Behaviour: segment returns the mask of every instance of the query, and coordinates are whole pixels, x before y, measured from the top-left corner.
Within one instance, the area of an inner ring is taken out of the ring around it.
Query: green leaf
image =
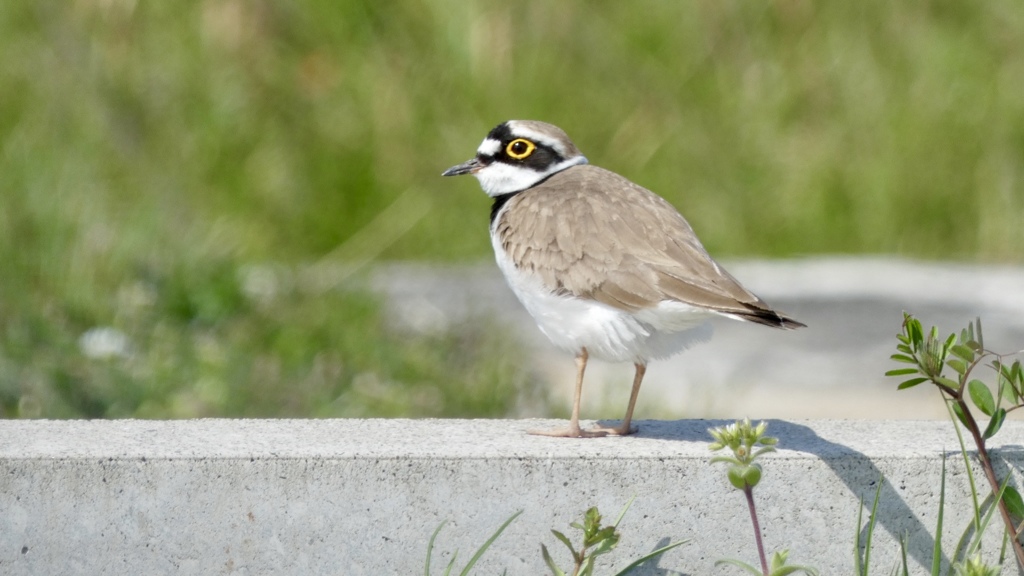
[[[897,369],[890,370],[885,373],[885,376],[899,376],[911,374],[916,374],[920,371],[916,368],[901,368]]]
[[[897,388],[899,390],[907,389],[922,383],[929,379],[925,377],[917,377],[905,381],[900,384]]]
[[[949,391],[954,392],[959,389],[959,383],[950,379],[945,377],[940,376],[935,378],[935,382],[949,390]]]
[[[923,343],[924,340],[922,327],[919,321],[915,318],[911,317],[907,317],[905,321],[908,335],[913,343],[915,349],[919,349]]]
[[[570,541],[564,534],[556,530],[552,529],[551,531],[555,537],[565,545],[569,550],[572,555],[575,559],[578,555]]]
[[[731,484],[736,488],[742,490],[746,488],[753,488],[759,483],[762,473],[760,467],[756,464],[749,464],[751,465],[733,466],[728,469],[728,478]]]
[[[759,465],[754,464],[747,467],[743,474],[743,477],[747,487],[753,488],[758,484],[762,476],[762,471]]]
[[[976,379],[972,379],[968,385],[968,391],[973,402],[985,415],[992,416],[995,410],[995,403],[992,395],[987,385]]]
[[[786,562],[788,558],[788,549],[774,552],[769,564],[770,566],[769,570],[773,573],[777,569],[785,566]]]
[[[1008,391],[1004,395],[1009,396],[1009,402],[1016,404],[1024,402],[1024,371],[1019,360],[1013,363],[1006,378]]]
[[[549,568],[552,572],[554,576],[566,576],[566,573],[563,571],[556,565],[547,548],[542,543],[542,555]]]
[[[951,351],[952,353],[967,362],[973,362],[975,358],[975,354],[973,350],[969,347],[965,345],[960,344],[956,344],[952,346]]]
[[[763,576],[762,572],[749,564],[738,560],[730,559],[723,559],[715,562],[715,567],[722,565],[731,565],[736,566],[756,576]]]
[[[600,528],[602,518],[597,507],[591,507],[586,511],[584,521],[584,527],[585,531],[591,534]]]
[[[955,359],[950,359],[945,363],[960,375],[964,375],[967,370],[967,363],[961,360]]]
[[[617,542],[618,538],[615,532],[615,527],[611,526],[606,526],[591,535],[592,536],[583,543],[586,548],[597,544],[614,546]]]
[[[916,360],[910,356],[903,354],[894,354],[889,357],[893,360],[900,362],[913,364],[917,364]]]
[[[913,352],[909,346],[905,344],[900,344],[896,347],[899,352],[909,355],[913,355]]]
[[[730,483],[737,489],[742,490],[746,487],[746,484],[743,476],[744,468],[743,466],[731,466],[727,472],[727,476]]]
[[[998,374],[997,379],[997,396],[1002,399],[1011,404],[1016,404],[1016,400],[1017,400],[1014,388],[1012,384],[1003,373],[999,365],[998,361],[993,363],[993,368],[995,368]]]
[[[1024,499],[1018,491],[1014,487],[1007,485],[1004,490],[1003,499],[1010,513],[1018,522],[1024,518]]]
[[[1012,381],[1013,375],[1012,376],[1013,366],[1000,362],[998,359],[993,361],[992,366],[995,369],[1005,378]]]
[[[743,464],[741,461],[734,457],[730,456],[719,456],[711,459],[710,462],[713,463],[726,463],[734,465],[742,466]]]
[[[783,566],[776,570],[772,570],[768,576],[787,576],[799,572],[803,572],[810,576],[818,576],[819,572],[814,568],[805,566],[793,565],[786,565],[788,566]]]
[[[998,408],[992,416],[983,436],[986,439],[993,437],[1000,429],[1006,417],[1006,410],[1002,408]]]
[[[944,342],[943,345],[944,354],[948,354],[948,353],[956,341],[956,334],[950,334]],[[937,328],[933,327],[932,332],[934,334],[937,336]]]

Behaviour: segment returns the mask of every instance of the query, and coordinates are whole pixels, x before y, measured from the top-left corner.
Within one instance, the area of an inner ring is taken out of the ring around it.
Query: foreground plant
[[[460,573],[460,576],[467,576],[476,563],[513,520],[515,520],[522,513],[522,509],[514,514],[503,523],[488,540],[484,542]],[[430,576],[430,567],[432,554],[436,537],[447,521],[443,521],[434,532],[431,537],[428,544],[425,567],[425,576]],[[443,573],[443,576],[450,576],[455,564],[458,554],[457,550],[453,555],[451,560]]]
[[[984,518],[980,516],[980,509],[976,503],[975,518],[961,536],[954,556],[962,561],[954,561],[947,572],[947,576],[998,576],[1000,568],[990,566],[982,560],[980,553],[982,538],[993,517],[996,506],[989,506]],[[855,575],[860,576],[869,576],[872,539],[877,517],[877,509],[884,478],[880,478],[877,486],[866,531],[866,540],[862,542],[860,534],[862,524],[860,511],[858,515],[854,550],[855,556]],[[946,455],[943,454],[937,518],[930,576],[942,576],[944,514],[946,495]],[[909,576],[906,535],[904,534],[899,539],[901,553],[890,573],[894,576]],[[961,452],[966,457],[966,447],[961,443]],[[969,468],[968,475],[973,486],[974,482]],[[977,499],[975,490],[972,495]]]
[[[542,553],[545,561],[555,576],[592,576],[597,558],[612,551],[619,542],[620,536],[617,527],[632,503],[632,498],[619,515],[615,523],[609,526],[601,526],[602,518],[597,508],[593,507],[587,510],[582,524],[574,522],[569,525],[583,532],[580,549],[577,551],[568,537],[556,530],[551,531],[569,550],[574,564],[573,570],[568,573],[558,568],[546,547],[542,544]],[[507,519],[480,547],[458,575],[468,576],[476,563],[509,525],[523,512],[520,510]],[[679,541],[660,548],[637,559],[615,575],[625,576],[649,560],[656,558],[668,551],[688,541]],[[447,521],[443,521],[431,536],[428,544],[424,575],[430,576],[430,569],[435,540]],[[453,555],[442,576],[450,576],[455,568],[458,550]]]
[[[555,537],[567,547],[573,559],[573,568],[571,572],[567,572],[558,567],[545,545],[541,546],[544,559],[554,576],[592,576],[597,558],[612,551],[618,544],[620,537],[617,527],[632,503],[632,498],[619,515],[614,524],[602,527],[602,518],[597,508],[592,507],[586,511],[582,524],[574,522],[569,525],[583,532],[579,551],[575,548],[569,538],[557,530],[551,530]],[[680,541],[660,548],[634,561],[615,575],[622,576],[630,573],[645,562],[655,558],[687,541]]]
[[[926,336],[920,322],[911,315],[905,313],[896,353],[890,358],[914,366],[887,371],[886,376],[913,376],[899,384],[899,389],[906,389],[930,381],[939,391],[954,417],[954,425],[959,436],[958,422],[968,430],[976,447],[978,459],[987,480],[1018,564],[1024,569],[1024,543],[1021,536],[1024,531],[1024,501],[1016,489],[1008,485],[1009,477],[1001,481],[997,475],[987,448],[987,440],[998,433],[1008,413],[1024,407],[1024,370],[1019,359],[1007,365],[1006,358],[1016,354],[998,354],[985,348],[980,318],[966,327],[957,338],[955,333],[942,340],[933,326]],[[996,377],[995,393],[981,380],[972,377],[975,369],[987,359]],[[988,418],[984,430],[972,412],[969,403]],[[975,491],[975,525],[981,527],[981,514]],[[944,375],[947,368],[955,373],[954,379]]]
[[[954,572],[956,576],[999,576],[1001,570],[997,567],[992,567],[984,563],[978,554],[962,563],[958,563],[954,565]]]
[[[778,440],[764,435],[767,425],[766,421],[759,423],[756,427],[751,425],[749,418],[724,427],[712,428],[709,432],[715,440],[709,447],[713,452],[727,448],[732,452],[731,456],[715,456],[711,462],[721,462],[729,464],[728,479],[735,488],[744,492],[752,521],[761,567],[760,571],[753,566],[741,561],[732,559],[718,560],[715,565],[731,565],[739,567],[756,576],[785,576],[801,572],[813,576],[817,576],[817,570],[810,567],[786,564],[788,557],[788,550],[777,551],[769,561],[765,553],[761,530],[753,497],[753,489],[759,483],[762,473],[761,465],[755,461],[763,455],[774,451]]]

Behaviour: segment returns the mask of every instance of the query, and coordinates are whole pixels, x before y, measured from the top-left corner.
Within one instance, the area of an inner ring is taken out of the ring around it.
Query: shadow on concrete
[[[861,541],[866,541],[866,526],[878,481],[883,478],[883,474],[867,456],[844,445],[822,438],[812,428],[783,420],[768,420],[770,435],[780,438],[784,449],[806,453],[820,458],[846,486],[850,491],[864,502],[863,526],[861,530]],[[880,490],[877,523],[897,540],[905,536],[907,540],[907,553],[921,566],[931,566],[934,542],[930,534],[931,527],[925,526],[890,482],[884,482]],[[709,428],[731,424],[735,420],[681,420],[677,421],[640,421],[637,437],[705,443],[710,443]],[[949,558],[943,552],[943,568],[949,567]],[[856,466],[850,466],[851,458],[856,461]],[[950,454],[958,455],[958,451]]]

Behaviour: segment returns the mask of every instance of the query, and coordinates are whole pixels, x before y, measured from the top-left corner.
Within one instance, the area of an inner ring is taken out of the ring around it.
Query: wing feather
[[[557,173],[544,182],[513,197],[494,225],[502,243],[520,270],[532,272],[553,292],[594,299],[619,309],[632,312],[656,306],[663,301],[677,301],[776,326],[791,327],[799,324],[773,311],[766,303],[746,289],[710,257],[688,223],[671,204],[653,193],[609,171],[589,165],[578,165]]]

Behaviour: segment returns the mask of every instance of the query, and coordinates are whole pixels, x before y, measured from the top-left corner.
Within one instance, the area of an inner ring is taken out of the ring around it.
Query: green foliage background
[[[880,2],[468,2],[444,0],[373,2],[234,0],[13,0],[0,8],[0,412],[9,416],[451,415],[508,413],[530,375],[517,361],[514,345],[486,330],[414,338],[388,327],[372,297],[349,287],[309,289],[296,271],[307,265],[344,267],[380,259],[477,260],[490,258],[486,228],[487,200],[472,180],[441,180],[440,170],[469,158],[488,129],[507,118],[540,118],[564,127],[589,158],[664,195],[684,211],[713,254],[779,257],[824,253],[892,253],[915,257],[1024,262],[1024,5],[1016,0]],[[112,326],[129,336],[130,352],[100,361],[81,354],[81,335],[98,326]],[[271,262],[296,281],[267,301],[245,290],[246,270]]]

